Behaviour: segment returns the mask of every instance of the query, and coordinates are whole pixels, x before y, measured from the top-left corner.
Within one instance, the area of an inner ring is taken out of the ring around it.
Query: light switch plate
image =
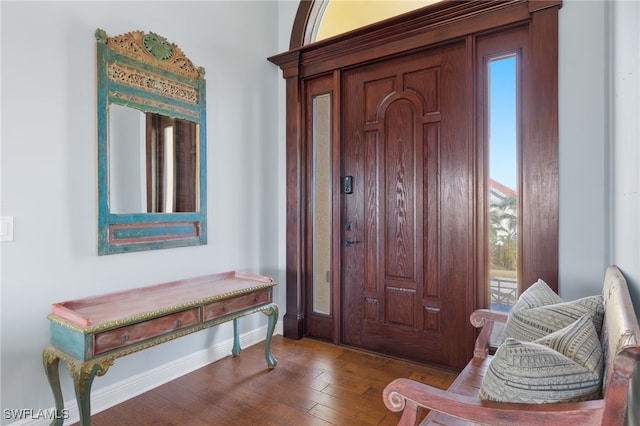
[[[13,241],[13,216],[0,216],[0,241]]]

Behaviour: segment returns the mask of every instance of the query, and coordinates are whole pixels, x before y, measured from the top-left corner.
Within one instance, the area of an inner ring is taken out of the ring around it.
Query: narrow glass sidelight
[[[518,207],[519,203],[518,184],[518,98],[517,56],[512,54],[487,61],[488,88],[489,170],[488,194],[489,264],[489,289],[491,308],[502,311],[510,311],[518,295]]]
[[[331,163],[331,94],[326,93],[314,97],[312,103],[312,115],[313,175],[312,190],[313,216],[313,312],[324,315],[331,315],[331,246],[332,242],[331,217],[332,206]]]

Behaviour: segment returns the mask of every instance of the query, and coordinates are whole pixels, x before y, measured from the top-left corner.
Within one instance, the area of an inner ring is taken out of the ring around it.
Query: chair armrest
[[[478,309],[471,314],[470,321],[473,326],[477,328],[482,328],[476,340],[474,350],[474,357],[483,359],[486,358],[489,352],[490,337],[493,330],[494,323],[506,323],[508,317],[507,313],[485,309]]]
[[[506,323],[508,318],[508,313],[487,309],[477,309],[472,313],[470,317],[470,321],[474,327],[479,328],[483,326],[489,322]]]
[[[383,400],[388,409],[395,412],[404,411],[398,426],[418,425],[421,409],[424,408],[472,422],[490,425],[540,425],[563,424],[600,425],[604,409],[604,400],[596,400],[572,403],[533,404],[507,403],[484,401],[474,397],[469,397],[442,390],[410,379],[402,378],[396,379],[386,386],[383,392]]]

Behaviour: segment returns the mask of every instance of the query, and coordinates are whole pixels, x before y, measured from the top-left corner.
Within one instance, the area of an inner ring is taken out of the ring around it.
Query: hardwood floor
[[[245,348],[239,357],[227,357],[97,414],[92,415],[92,426],[134,426],[143,425],[208,426],[269,425],[279,426],[352,425],[396,425],[400,416],[384,407],[381,394],[386,384],[398,377],[409,377],[446,390],[456,375],[416,364],[374,355],[310,339],[293,340],[274,335],[272,350],[279,363],[274,370],[267,370],[264,354],[264,343]]]

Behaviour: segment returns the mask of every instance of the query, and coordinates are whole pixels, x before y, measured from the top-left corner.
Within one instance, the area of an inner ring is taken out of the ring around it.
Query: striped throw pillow
[[[573,402],[599,398],[603,372],[603,353],[592,319],[586,315],[570,325],[541,339],[531,342],[523,342],[509,338],[498,348],[483,378],[479,395],[481,399],[505,402],[534,403]]]
[[[544,280],[538,278],[538,281],[525,290],[518,298],[511,311],[517,311],[564,302],[559,295],[552,290]]]
[[[600,295],[586,297],[572,301],[516,310],[511,311],[505,326],[505,338],[512,338],[516,340],[528,342],[536,340],[561,329],[573,323],[584,315],[588,315],[591,319],[598,335],[600,334],[604,315],[603,297]]]

